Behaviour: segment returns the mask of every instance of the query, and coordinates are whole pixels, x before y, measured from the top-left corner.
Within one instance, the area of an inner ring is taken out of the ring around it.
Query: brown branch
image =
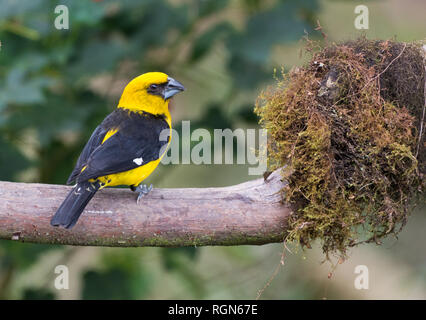
[[[266,181],[259,179],[233,186],[221,188],[155,189],[137,205],[136,195],[127,189],[106,189],[97,193],[86,208],[76,226],[72,230],[50,227],[49,220],[69,191],[71,187],[55,185],[0,182],[0,238],[26,242],[57,244],[124,247],[135,246],[170,246],[241,245],[257,245],[276,242],[282,242],[286,234],[286,220],[291,211],[289,206],[281,204],[279,192],[283,186],[279,172],[275,171]]]

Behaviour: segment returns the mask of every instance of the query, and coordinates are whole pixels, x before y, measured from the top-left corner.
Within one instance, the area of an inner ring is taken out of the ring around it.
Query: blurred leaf
[[[185,256],[191,260],[195,260],[195,259],[197,255],[197,249],[193,247],[181,247],[177,248],[162,248],[161,250],[161,254],[164,266],[167,270],[172,270],[181,268],[181,263],[180,258],[181,256]]]
[[[251,11],[255,11],[260,9],[261,8],[262,0],[243,0],[243,4],[244,4],[247,10]]]
[[[55,297],[54,293],[47,289],[44,289],[28,288],[24,290],[22,298],[24,300],[53,300],[56,298]]]
[[[0,5],[1,5],[0,15],[0,19],[3,19],[14,16],[12,17],[20,16],[24,14],[29,13],[42,7],[46,4],[47,0],[39,0],[25,1],[3,0]]]
[[[46,94],[47,102],[43,104],[34,104],[30,106],[14,107],[14,112],[9,120],[11,129],[18,132],[25,129],[32,128],[37,129],[39,134],[38,138],[42,146],[46,146],[59,136],[57,135],[68,130],[79,131],[83,131],[88,138],[96,126],[92,126],[92,128],[87,128],[87,132],[83,130],[86,120],[96,112],[101,109],[103,118],[107,112],[105,102],[89,91],[80,91],[79,94],[82,100],[77,103],[69,100],[64,100],[62,96],[58,95]]]
[[[194,123],[193,125],[193,129],[197,128],[218,129],[222,129],[233,128],[233,124],[231,119],[227,115],[225,112],[226,109],[219,103],[213,103],[208,105],[205,112],[204,112],[201,120]]]
[[[156,46],[166,43],[168,31],[174,28],[178,28],[181,32],[185,32],[185,29],[188,23],[188,12],[187,8],[183,6],[177,7],[173,7],[165,1],[155,1],[155,4],[143,8],[142,15],[137,15],[133,17],[138,19],[135,27],[138,31],[136,35],[132,39],[132,43],[141,47]]]
[[[303,34],[312,30],[312,21],[310,21],[308,12],[313,12],[318,9],[318,0],[304,0],[302,1],[281,1],[275,6],[265,11],[259,12],[251,16],[244,31],[233,34],[227,41],[227,46],[231,54],[228,65],[231,74],[234,78],[237,87],[247,89],[252,89],[261,82],[271,78],[271,72],[268,72],[266,66],[271,50],[275,45],[289,43],[300,39]],[[258,2],[254,1],[249,1],[250,5],[258,6]]]
[[[4,140],[0,135],[0,180],[12,181],[18,172],[28,167],[31,163],[15,146]]]
[[[127,248],[124,250],[118,248],[114,248],[105,252],[102,257],[102,267],[106,270],[121,270],[128,278],[128,284],[126,285],[133,298],[141,298],[149,292],[150,282],[150,278],[142,263],[141,253],[143,253],[143,248]]]
[[[83,276],[83,284],[82,299],[139,299],[148,293],[147,278],[141,272],[135,273],[119,267],[115,267],[110,269],[102,271],[88,270]]]
[[[199,16],[202,17],[206,16],[221,10],[227,6],[229,2],[228,0],[196,0],[199,10]]]
[[[125,45],[119,41],[114,39],[102,40],[95,39],[85,46],[79,54],[79,58],[70,66],[70,70],[74,77],[77,78],[82,76],[87,77],[95,74],[102,73],[115,67],[117,62],[125,53],[122,48]]]
[[[193,265],[199,251],[197,248],[191,247],[181,247],[177,248],[161,248],[161,255],[163,263],[166,270],[177,273],[186,287],[197,297],[203,297],[205,289],[204,288],[204,284],[202,280],[194,271]]]
[[[296,1],[286,1],[271,9],[257,14],[251,17],[244,32],[235,35],[228,40],[228,47],[233,54],[241,58],[257,63],[264,63],[269,56],[270,50],[273,45],[286,43],[300,39],[304,35],[304,30],[308,30],[312,29],[310,25],[298,17],[297,12],[301,9]]]
[[[233,30],[233,28],[228,22],[224,22],[213,26],[205,32],[198,37],[195,41],[193,45],[192,50],[190,57],[190,61],[193,62],[197,61],[203,57],[211,48],[214,44],[216,40],[225,35],[225,36]]]
[[[47,56],[38,52],[33,52],[29,53],[25,53],[17,59],[17,62],[12,71],[17,71],[19,70],[22,74],[24,70],[26,73],[38,71],[44,67],[49,64],[49,60]],[[19,75],[22,77],[23,74]]]
[[[235,80],[234,83],[237,88],[248,89],[253,89],[260,83],[271,79],[272,71],[268,72],[264,65],[250,61],[238,56],[234,56],[229,60],[228,65],[229,71]]]
[[[101,272],[91,270],[86,272],[83,277],[83,285],[82,298],[85,299],[95,300],[122,299],[130,299],[134,298],[132,295],[132,291],[130,287],[131,277],[123,271],[119,269],[114,269]]]
[[[111,269],[118,268],[124,270],[129,273],[132,273],[140,271],[141,265],[140,261],[141,259],[140,251],[144,249],[136,248],[130,248],[125,250],[115,249],[115,248],[107,251],[103,254],[102,259],[102,264],[106,267]]]
[[[31,79],[26,78],[26,72],[22,69],[16,68],[12,69],[7,78],[6,83],[4,88],[0,89],[0,110],[5,107],[8,103],[23,104],[32,103],[39,103],[44,101],[44,96],[42,90],[50,83],[50,79],[46,77],[39,77]]]
[[[103,1],[81,1],[63,0],[60,4],[67,6],[69,10],[70,28],[75,27],[75,24],[80,25],[95,25],[101,20],[105,13],[106,5]]]
[[[248,123],[255,123],[257,124],[259,120],[257,116],[253,111],[254,106],[252,105],[254,104],[245,104],[236,109],[235,116],[239,118]]]
[[[29,243],[23,243],[14,241],[6,240],[0,240],[0,259],[6,260],[8,264],[11,264],[18,268],[23,269],[28,267],[37,260],[39,256],[47,251],[60,248],[60,246],[56,245],[35,244]]]

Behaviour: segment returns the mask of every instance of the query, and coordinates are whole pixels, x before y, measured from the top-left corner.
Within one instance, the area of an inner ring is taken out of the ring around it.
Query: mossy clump
[[[312,58],[306,66],[295,69],[278,81],[276,86],[269,88],[260,95],[255,111],[261,118],[260,122],[268,131],[268,160],[271,168],[283,167],[283,175],[288,183],[283,190],[284,200],[293,204],[294,213],[289,219],[289,232],[287,240],[296,241],[309,247],[313,240],[320,239],[327,258],[331,252],[345,257],[348,248],[362,242],[379,242],[382,238],[390,234],[397,234],[405,223],[414,198],[423,200],[425,168],[425,133],[420,134],[421,125],[425,120],[422,116],[425,105],[425,57],[421,45],[388,41],[374,41],[363,38],[355,41],[329,45],[323,49],[312,50],[314,43],[308,48]]]

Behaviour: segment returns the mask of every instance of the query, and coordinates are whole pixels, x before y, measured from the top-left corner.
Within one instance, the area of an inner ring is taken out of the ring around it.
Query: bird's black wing
[[[143,114],[131,113],[120,125],[118,131],[95,149],[90,155],[86,162],[86,169],[77,176],[77,182],[80,182],[106,175],[130,170],[146,164],[151,161],[159,159],[162,147],[168,143],[168,139],[160,139],[163,129],[169,129],[169,126],[163,117],[155,116],[148,114]]]
[[[128,112],[122,109],[116,109],[104,119],[100,125],[95,129],[85,146],[77,161],[76,165],[73,171],[67,180],[67,184],[71,184],[77,177],[81,172],[81,171],[87,163],[91,155],[102,143],[104,139],[106,134],[111,130],[118,129],[123,123],[127,121],[130,117]]]
[[[91,154],[102,142],[108,130],[101,125],[99,125],[92,134],[79,157],[75,166],[67,181],[67,184],[71,184],[76,178],[80,173],[82,169],[85,165],[88,159]]]

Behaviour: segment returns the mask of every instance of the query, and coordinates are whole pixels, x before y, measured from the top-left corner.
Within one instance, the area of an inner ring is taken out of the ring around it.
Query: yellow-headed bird
[[[137,77],[130,82],[124,90],[116,110],[107,116],[104,120],[95,130],[83,150],[66,184],[76,181],[76,185],[72,189],[51,220],[51,226],[62,226],[68,229],[73,227],[88,203],[98,190],[108,186],[129,185],[132,190],[139,192],[138,200],[153,188],[140,184],[144,179],[149,176],[158,165],[170,142],[171,132],[171,118],[168,106],[170,98],[184,90],[183,85],[174,79],[163,73],[157,72],[150,72]],[[164,139],[164,129],[168,133],[169,139]]]

